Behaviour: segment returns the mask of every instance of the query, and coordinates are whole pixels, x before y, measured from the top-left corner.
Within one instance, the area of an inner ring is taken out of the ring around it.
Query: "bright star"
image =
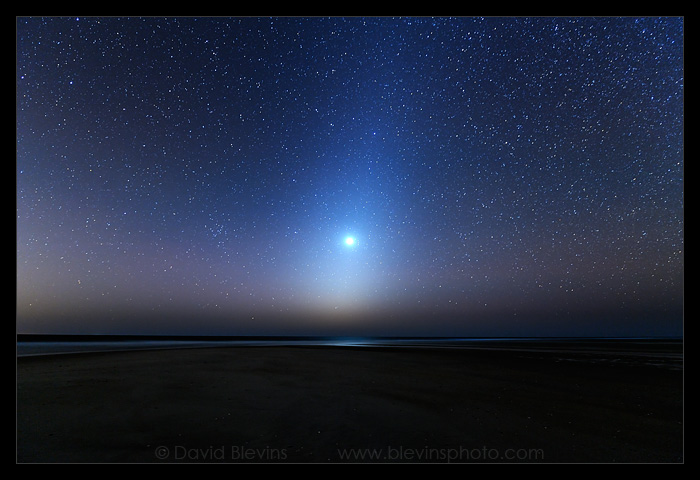
[[[345,244],[349,246],[353,246],[354,245],[356,241],[354,237],[346,237],[345,240]]]

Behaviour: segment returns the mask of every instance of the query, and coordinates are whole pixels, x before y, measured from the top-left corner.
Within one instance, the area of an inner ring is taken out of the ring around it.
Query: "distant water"
[[[251,339],[221,340],[210,339],[202,340],[191,339],[173,340],[143,340],[125,339],[113,340],[109,339],[101,340],[92,339],[78,340],[61,340],[57,341],[47,340],[17,340],[17,357],[28,356],[62,354],[119,351],[192,348],[232,347],[254,346],[327,345],[350,345],[341,340],[325,339],[281,339]]]
[[[683,339],[649,338],[441,338],[427,337],[423,338],[353,337],[165,337],[109,336],[17,335],[17,357],[45,355],[165,349],[235,347],[308,346],[369,347],[438,348],[518,351],[529,356],[545,355],[558,361],[571,361],[595,363],[650,365],[673,369],[683,369]]]

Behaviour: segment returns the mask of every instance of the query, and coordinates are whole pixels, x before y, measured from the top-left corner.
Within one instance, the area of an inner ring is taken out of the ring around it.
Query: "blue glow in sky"
[[[502,335],[664,335],[681,333],[684,268],[683,176],[684,28],[683,18],[525,18],[225,18],[18,17],[17,21],[16,115],[17,237],[17,324],[19,332],[265,334]]]

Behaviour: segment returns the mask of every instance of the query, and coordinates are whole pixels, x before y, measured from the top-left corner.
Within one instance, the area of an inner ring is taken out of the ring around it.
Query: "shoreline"
[[[68,354],[17,358],[17,462],[22,463],[142,463],[163,462],[208,463],[212,462],[293,463],[498,463],[502,462],[575,463],[677,463],[683,461],[683,374],[681,370],[646,365],[562,360],[553,352],[434,348],[293,346],[270,347],[225,347]],[[505,458],[515,451],[524,458]]]
[[[107,335],[17,335],[16,357],[65,353],[95,353],[103,351],[123,351],[202,347],[231,347],[292,346],[311,347],[315,346],[388,348],[393,347],[416,348],[468,348],[481,350],[496,349],[532,351],[536,350],[559,351],[566,354],[587,352],[613,355],[640,355],[675,356],[682,361],[684,343],[682,338],[658,337],[621,338],[541,337],[530,338],[514,337],[308,337],[299,336],[279,337],[260,336],[232,337]]]

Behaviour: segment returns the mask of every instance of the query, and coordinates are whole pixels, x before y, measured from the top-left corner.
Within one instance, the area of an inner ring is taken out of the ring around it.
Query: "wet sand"
[[[555,353],[432,348],[238,347],[57,355],[17,358],[17,463],[124,463],[209,462],[300,463],[408,462],[415,463],[561,463],[683,463],[683,370],[631,363],[592,362]]]

